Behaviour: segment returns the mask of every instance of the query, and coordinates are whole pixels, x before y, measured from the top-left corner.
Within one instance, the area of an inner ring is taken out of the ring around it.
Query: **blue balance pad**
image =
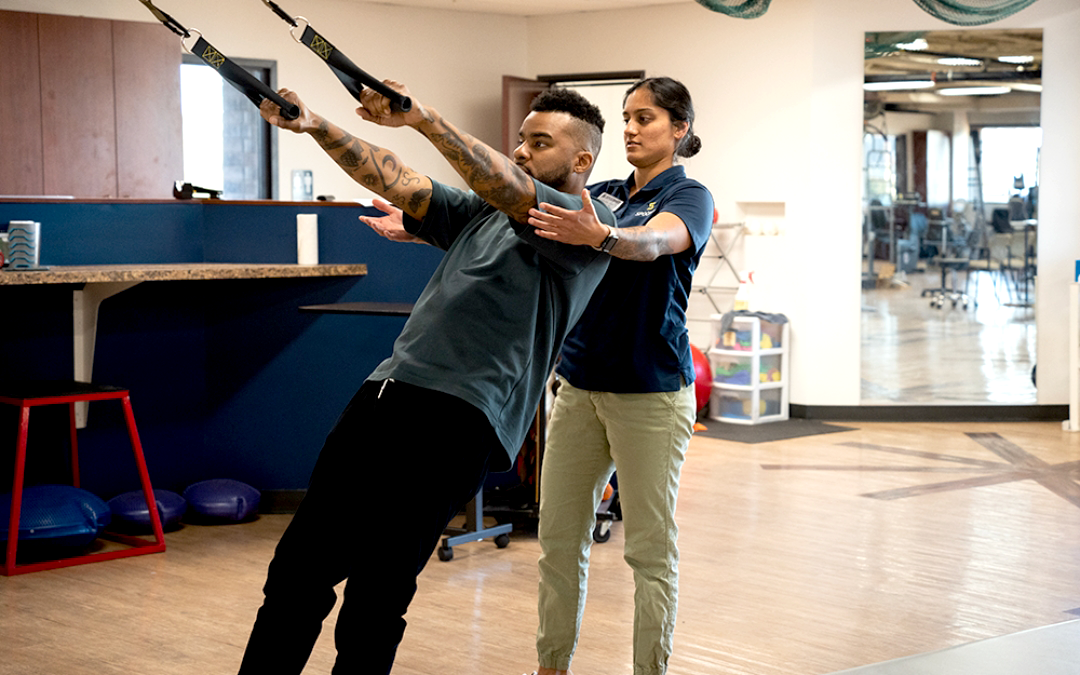
[[[89,492],[78,488],[62,485],[44,485],[24,488],[22,495],[18,539],[22,541],[39,540],[58,546],[80,547],[91,543],[110,522],[111,512],[106,502]],[[11,493],[0,497],[0,541],[8,541],[8,528],[11,512]]]

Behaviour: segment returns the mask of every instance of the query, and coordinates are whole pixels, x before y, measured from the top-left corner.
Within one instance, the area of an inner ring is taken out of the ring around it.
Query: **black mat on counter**
[[[794,419],[751,425],[729,423],[708,419],[702,421],[708,430],[695,432],[696,435],[744,443],[757,443],[789,439],[822,434],[853,430],[855,428],[829,424],[814,420]]]

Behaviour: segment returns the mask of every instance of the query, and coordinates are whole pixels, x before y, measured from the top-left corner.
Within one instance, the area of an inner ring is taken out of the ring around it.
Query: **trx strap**
[[[365,85],[371,88],[389,100],[392,110],[404,112],[408,112],[412,107],[411,99],[398,93],[358,67],[346,56],[338,50],[327,40],[313,29],[307,19],[300,17],[291,17],[272,0],[263,0],[265,5],[292,27],[289,31],[297,41],[304,45],[326,62],[328,66],[355,99],[360,100],[360,95]],[[300,20],[305,24],[300,37],[296,37],[296,30],[300,28]]]
[[[299,116],[299,107],[287,101],[242,67],[234,63],[206,41],[198,30],[186,28],[173,18],[153,5],[150,0],[140,0],[162,24],[180,37],[185,50],[194,55],[217,71],[219,75],[242,93],[258,107],[265,98],[280,106],[282,118],[292,120]],[[189,48],[185,40],[192,39],[192,33],[199,35],[193,46]]]

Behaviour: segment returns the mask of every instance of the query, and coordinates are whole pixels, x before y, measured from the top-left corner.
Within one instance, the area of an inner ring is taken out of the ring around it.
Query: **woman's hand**
[[[367,225],[379,235],[392,241],[418,243],[428,243],[406,231],[403,224],[402,211],[387,202],[380,199],[373,199],[373,205],[388,215],[380,217],[359,216],[359,220]]]
[[[529,210],[528,224],[536,228],[536,235],[570,245],[586,245],[597,247],[601,245],[609,234],[608,226],[602,223],[597,216],[588,191],[582,189],[582,210],[570,210],[546,203],[541,203]]]

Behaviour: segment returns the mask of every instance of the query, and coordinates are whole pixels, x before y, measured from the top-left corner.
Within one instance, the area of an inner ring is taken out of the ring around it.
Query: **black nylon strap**
[[[305,29],[300,40],[307,47],[325,61],[332,71],[355,99],[360,100],[360,95],[365,85],[371,88],[388,99],[393,110],[407,113],[412,107],[411,99],[398,93],[358,67],[346,56],[308,25]]]
[[[196,42],[191,52],[208,65],[217,70],[220,75],[242,93],[258,107],[264,99],[269,99],[280,107],[282,117],[289,120],[296,119],[299,115],[299,107],[287,101],[280,96],[246,70],[226,57],[201,37]]]
[[[296,21],[291,17],[272,0],[262,0],[272,11],[289,24],[294,27],[298,25]]]
[[[190,36],[188,30],[171,16],[154,6],[150,0],[140,0],[162,24],[176,34],[186,38]]]

